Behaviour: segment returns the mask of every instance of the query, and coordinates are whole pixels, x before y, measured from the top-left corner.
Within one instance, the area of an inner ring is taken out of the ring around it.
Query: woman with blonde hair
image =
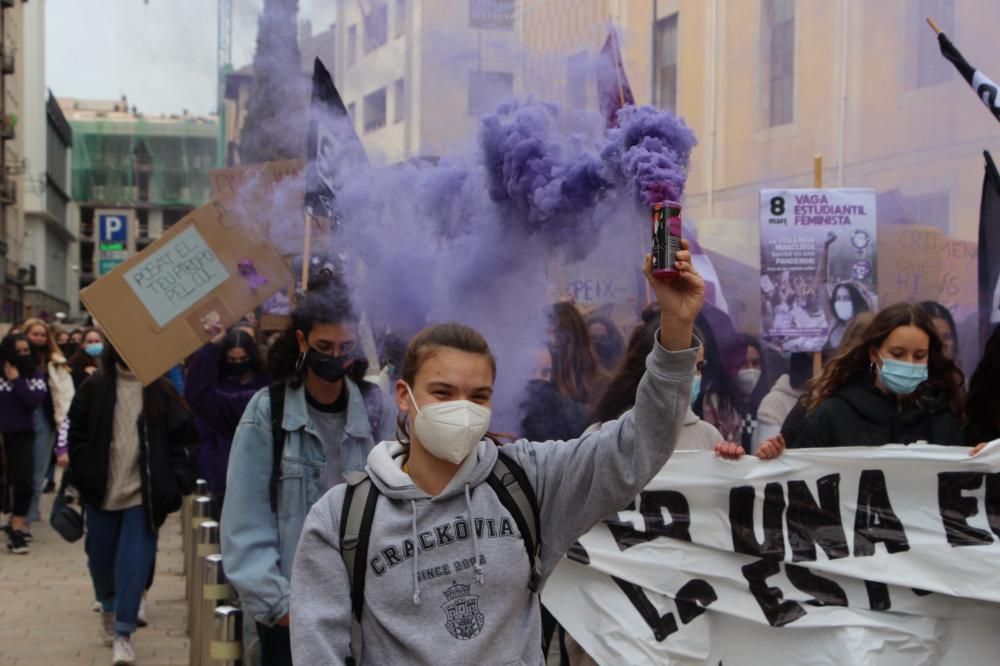
[[[40,498],[46,484],[46,475],[51,463],[57,432],[66,419],[75,391],[70,366],[57,345],[49,325],[41,319],[32,318],[25,321],[20,329],[27,339],[38,366],[45,374],[49,390],[42,408],[34,412],[35,436],[33,447],[33,495],[28,517],[29,523],[38,519]]]

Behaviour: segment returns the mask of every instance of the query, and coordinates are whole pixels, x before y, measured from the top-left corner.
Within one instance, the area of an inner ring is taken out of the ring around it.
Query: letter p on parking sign
[[[128,235],[127,224],[127,218],[125,214],[99,214],[98,219],[99,232],[100,242],[127,242]]]

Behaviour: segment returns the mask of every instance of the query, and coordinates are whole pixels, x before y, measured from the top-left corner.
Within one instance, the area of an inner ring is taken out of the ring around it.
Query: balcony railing
[[[6,141],[13,140],[16,136],[16,120],[9,116],[7,116],[0,124],[0,138]]]
[[[2,65],[2,73],[5,75],[11,75],[15,73],[15,58],[14,53],[10,51],[5,51],[0,58],[0,65]]]

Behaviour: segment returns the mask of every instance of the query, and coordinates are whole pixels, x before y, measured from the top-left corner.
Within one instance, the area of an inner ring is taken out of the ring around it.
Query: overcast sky
[[[141,111],[148,113],[178,113],[185,109],[202,116],[216,109],[216,78],[217,0],[46,0],[46,69],[47,85],[57,97],[116,99],[123,94]],[[249,63],[253,57],[257,16],[264,0],[233,0],[233,61],[237,68]],[[335,0],[300,0],[300,18],[311,19],[314,33],[326,28],[335,18]]]

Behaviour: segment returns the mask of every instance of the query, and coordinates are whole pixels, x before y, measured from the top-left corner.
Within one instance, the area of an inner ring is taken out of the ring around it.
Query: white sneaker
[[[148,615],[147,602],[145,597],[142,597],[137,615],[137,626],[140,627],[148,627]]]
[[[102,605],[100,601],[96,600],[95,600],[92,605],[92,610],[95,612],[101,612],[102,608]]]
[[[134,651],[129,637],[121,636],[115,636],[113,643],[112,666],[132,666],[136,663]]]
[[[115,622],[115,616],[113,612],[105,612],[101,611],[100,616],[101,624],[99,634],[100,637],[105,646],[112,646],[115,638],[115,630],[114,626]]]

